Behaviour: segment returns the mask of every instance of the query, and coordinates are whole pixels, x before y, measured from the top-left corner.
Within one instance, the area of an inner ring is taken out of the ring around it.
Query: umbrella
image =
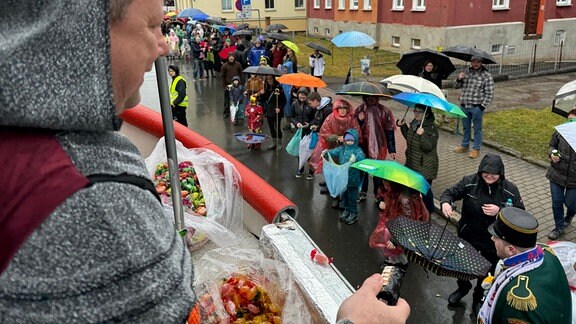
[[[217,25],[219,26],[223,26],[226,24],[218,17],[208,17],[205,21],[211,24]]]
[[[460,59],[469,62],[472,56],[478,56],[482,58],[482,63],[487,64],[496,64],[495,59],[491,55],[484,51],[479,49],[470,47],[462,46],[453,46],[455,47],[450,47],[442,51],[442,53],[448,56]]]
[[[287,48],[291,49],[294,53],[298,54],[300,53],[300,49],[299,48],[296,44],[291,41],[287,40],[283,40],[282,42]]]
[[[217,29],[222,33],[224,33],[225,30],[229,30],[231,33],[235,33],[236,31],[236,29],[230,26],[218,26]]]
[[[331,51],[323,46],[316,43],[310,42],[309,42],[305,45],[315,50],[317,50],[320,52],[324,53],[328,55],[331,55]]]
[[[250,36],[254,34],[251,31],[247,30],[238,30],[231,35],[236,36]]]
[[[568,143],[572,148],[572,149],[576,151],[576,120],[572,119],[567,122],[557,126],[555,128],[562,136]]]
[[[459,106],[437,97],[431,94],[425,93],[413,93],[403,92],[405,93],[400,93],[393,96],[392,99],[405,105],[409,107],[419,104],[439,110],[443,112],[447,113],[452,116],[462,118],[466,118],[467,116],[460,108]]]
[[[259,144],[264,142],[269,136],[265,134],[251,133],[235,133],[234,136],[238,141],[248,144]]]
[[[234,44],[233,46],[225,47],[218,53],[219,57],[225,60],[228,58],[229,53],[233,53],[236,49],[236,47]]]
[[[282,24],[272,24],[268,26],[267,25],[266,30],[265,28],[266,32],[275,31],[281,30],[288,29],[288,27]]]
[[[335,44],[338,47],[364,47],[373,45],[376,41],[368,35],[364,33],[356,31],[349,31],[341,33],[332,39],[331,42]]]
[[[351,83],[343,85],[341,89],[335,93],[341,95],[362,96],[366,95],[370,96],[387,97],[391,97],[391,94],[388,89],[382,87],[376,84],[368,82],[359,82]]]
[[[429,93],[434,95],[444,100],[446,100],[445,96],[441,89],[435,84],[423,78],[417,76],[411,75],[397,75],[386,78],[379,82],[388,88],[386,89],[395,90],[401,92],[416,92]]]
[[[249,28],[249,24],[247,23],[243,23],[239,25],[235,28],[238,30],[242,30],[247,29]]]
[[[269,38],[279,40],[288,40],[291,38],[287,35],[278,33],[270,33],[266,36]]]
[[[171,18],[178,15],[176,12],[172,11],[171,12],[167,12],[164,16],[170,18]]]
[[[243,72],[245,73],[259,75],[271,75],[278,76],[283,75],[283,72],[279,69],[267,66],[260,65],[258,66],[250,66],[244,69]]]
[[[464,280],[471,280],[486,276],[491,266],[490,262],[487,260],[467,242],[451,233],[446,230],[446,226],[442,227],[433,222],[423,222],[400,216],[388,221],[386,225],[393,237],[393,240],[403,247],[407,255],[408,259],[416,263],[438,275],[452,277]]]
[[[327,86],[325,82],[318,78],[311,75],[300,72],[296,73],[285,74],[281,76],[277,79],[279,83],[284,84],[290,85],[298,87],[307,87],[311,88],[314,87],[318,88],[322,88]]]
[[[417,75],[421,72],[425,62],[430,61],[433,63],[436,70],[435,72],[439,74],[442,79],[446,79],[451,73],[455,71],[455,67],[448,56],[442,53],[428,49],[421,49],[423,50],[414,51],[409,53],[403,54],[401,58],[396,65],[401,70],[403,74]]]
[[[365,159],[354,163],[350,166],[366,172],[372,176],[381,178],[390,181],[398,183],[410,188],[417,190],[424,194],[428,192],[430,185],[422,175],[395,161],[389,160],[383,160]]]
[[[576,107],[576,79],[563,85],[559,90],[554,98],[552,108],[552,112],[556,113],[564,117],[568,117],[568,112]]]
[[[199,21],[205,21],[210,16],[204,13],[197,13],[191,17],[193,21],[194,20]]]
[[[187,8],[183,10],[177,15],[177,18],[189,18],[195,16],[193,15],[201,14],[205,14],[204,12],[196,8]]]

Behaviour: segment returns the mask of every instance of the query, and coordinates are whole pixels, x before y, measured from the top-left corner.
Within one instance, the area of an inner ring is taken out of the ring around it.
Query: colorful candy
[[[197,175],[190,161],[185,161],[178,164],[179,172],[179,178],[181,186],[181,192],[180,194],[184,207],[187,211],[197,215],[206,216],[207,210],[205,205],[205,201]],[[167,163],[162,163],[157,165],[154,178],[154,182],[157,193],[163,197],[171,197],[172,195],[170,187],[170,179],[168,165]]]
[[[321,253],[316,249],[312,249],[310,253],[310,256],[313,261],[320,264],[330,264],[333,262],[333,258],[332,257],[328,257],[325,255]]]

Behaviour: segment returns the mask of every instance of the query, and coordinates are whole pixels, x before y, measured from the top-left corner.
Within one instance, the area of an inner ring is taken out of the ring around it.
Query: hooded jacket
[[[426,180],[431,180],[436,179],[438,171],[439,160],[437,150],[437,145],[439,136],[437,128],[434,121],[435,119],[432,112],[428,111],[422,125],[425,134],[419,135],[416,132],[420,126],[420,122],[415,120],[410,125],[404,124],[401,127],[401,132],[406,141],[406,149],[405,153],[406,159],[405,165],[409,168],[422,174]]]
[[[511,199],[513,206],[523,209],[525,208],[518,189],[514,184],[505,178],[504,165],[500,156],[488,153],[483,158],[480,163],[477,173],[466,176],[454,186],[445,190],[440,198],[441,204],[446,203],[452,203],[462,199],[462,205],[461,218],[458,224],[458,235],[470,243],[478,250],[486,249],[492,251],[496,250],[491,239],[491,235],[487,229],[495,220],[494,216],[485,215],[482,210],[483,204],[493,204],[497,205],[501,208],[505,207],[508,199]],[[482,172],[487,172],[501,175],[500,179],[491,185],[487,184],[482,177]]]
[[[326,151],[334,158],[337,159],[339,164],[342,164],[348,162],[354,154],[355,161],[360,161],[365,159],[365,156],[362,150],[358,145],[359,137],[358,132],[354,129],[351,128],[346,131],[343,136],[347,134],[351,134],[354,138],[354,144],[350,145],[344,144],[334,149]],[[348,187],[359,187],[361,183],[362,177],[360,170],[350,167],[348,173]]]
[[[63,201],[48,216],[24,241],[0,276],[0,323],[129,322],[135,323],[184,322],[195,300],[191,287],[193,275],[188,251],[175,233],[172,222],[152,193],[134,185],[116,182],[104,182],[80,189]],[[23,29],[5,21],[7,16],[1,16],[3,37],[0,46],[0,130],[13,129],[33,133],[37,130],[50,130],[62,149],[82,176],[98,174],[117,175],[124,173],[149,178],[142,156],[130,141],[118,132],[120,121],[116,116],[111,84],[108,1],[79,0],[70,2],[58,0],[42,1],[0,1],[0,12],[12,12],[10,19],[25,19],[30,23]],[[34,204],[15,191],[1,193],[23,198],[23,203]],[[3,166],[3,171],[18,170],[17,166],[9,163]],[[2,217],[11,217],[10,210],[2,210]],[[2,182],[4,191],[9,179],[4,178]],[[65,16],[70,17],[65,25],[60,19]]]

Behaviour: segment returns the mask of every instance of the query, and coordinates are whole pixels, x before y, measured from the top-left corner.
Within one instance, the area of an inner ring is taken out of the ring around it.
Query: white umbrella
[[[569,111],[575,107],[576,103],[576,79],[563,85],[559,90],[555,96],[553,101],[553,105],[552,112],[556,113],[562,116],[567,117]]]
[[[384,79],[379,82],[385,86],[389,89],[394,90],[401,92],[406,92],[415,93],[419,92],[432,94],[444,100],[447,100],[442,90],[438,86],[431,82],[421,77],[416,76],[412,75],[395,75]]]
[[[557,126],[555,126],[555,128],[562,136],[568,143],[572,148],[572,149],[576,151],[576,121],[569,121],[567,122]]]

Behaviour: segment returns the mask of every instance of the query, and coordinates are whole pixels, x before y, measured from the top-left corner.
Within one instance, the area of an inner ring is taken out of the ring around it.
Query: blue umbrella
[[[236,29],[232,27],[228,26],[217,26],[218,30],[222,33],[224,33],[225,30],[229,30],[231,34],[236,32]]]
[[[366,34],[361,32],[355,31],[342,32],[330,41],[338,47],[360,47],[371,46],[376,42],[373,38]]]
[[[199,21],[204,21],[210,16],[204,13],[199,13],[192,16],[193,21],[194,20]]]
[[[463,118],[467,117],[465,113],[461,110],[459,106],[442,99],[434,95],[426,93],[412,93],[404,92],[392,96],[392,99],[405,105],[409,107],[412,107],[418,104],[445,112],[455,117]]]
[[[177,15],[177,18],[189,18],[199,14],[202,14],[207,15],[204,12],[196,8],[187,8],[183,10]]]

